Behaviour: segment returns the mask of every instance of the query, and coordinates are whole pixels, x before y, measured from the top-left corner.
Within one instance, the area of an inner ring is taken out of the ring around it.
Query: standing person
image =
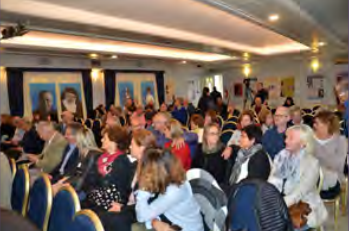
[[[210,94],[211,97],[216,105],[217,101],[217,99],[220,98],[222,98],[222,96],[221,92],[218,91],[215,85],[213,88],[213,90]]]
[[[184,141],[184,132],[183,132],[181,124],[176,120],[172,119],[166,126],[164,133],[167,139],[172,140],[168,142],[166,142],[164,147],[167,148],[171,149],[171,152],[180,160],[183,165],[183,167],[186,171],[190,169],[191,165],[191,158],[189,145]],[[177,146],[172,144],[182,143],[183,141],[185,145],[181,146],[177,147]]]
[[[258,82],[256,86],[256,89],[255,98],[259,97],[261,99],[262,103],[262,104],[266,104],[269,97],[269,93],[267,89],[265,89],[262,82]]]
[[[192,168],[200,168],[205,170],[211,174],[216,180],[219,184],[223,183],[225,177],[226,161],[222,158],[222,154],[225,148],[224,144],[220,140],[220,130],[219,125],[215,123],[212,123],[205,126],[204,131],[203,138],[203,142],[198,145],[192,164]]]
[[[322,199],[333,199],[340,194],[341,190],[341,183],[344,181],[345,177],[343,173],[347,155],[348,149],[348,143],[344,136],[340,136],[340,125],[337,116],[333,112],[329,111],[321,111],[314,117],[315,143],[315,150],[314,155],[319,161],[322,170],[324,174],[323,186],[320,194]]]
[[[192,103],[187,100],[189,99],[185,98],[184,97],[183,104],[183,105],[187,112],[189,117],[190,117],[194,114],[196,110]]]
[[[264,134],[263,139],[263,146],[264,148],[272,159],[274,159],[277,154],[282,150],[285,148],[285,133],[287,129],[288,125],[288,123],[290,120],[290,113],[288,108],[286,107],[280,106],[282,107],[278,107],[276,111],[274,116],[275,126],[271,129],[270,129]]]
[[[201,98],[200,98],[198,103],[198,107],[203,115],[205,114],[207,110],[212,109],[212,108],[214,104],[212,97],[210,95],[209,89],[208,87],[204,87],[203,90]]]
[[[275,158],[273,163],[272,172],[269,179],[269,182],[276,186],[277,189],[284,195],[284,199],[288,207],[295,205],[302,201],[310,206],[311,210],[310,214],[307,217],[307,222],[306,227],[302,227],[301,230],[306,230],[319,227],[326,221],[327,215],[326,208],[320,197],[317,187],[319,178],[320,168],[319,162],[314,156],[314,135],[311,128],[306,125],[297,125],[288,129],[286,133],[286,146]]]
[[[138,222],[146,223],[147,228],[152,228],[156,230],[173,230],[174,225],[185,231],[200,231],[204,230],[202,218],[200,212],[200,208],[194,197],[190,184],[186,181],[185,172],[179,160],[167,150],[155,149],[148,149],[145,154],[140,163],[138,172],[139,188],[136,198],[136,215]],[[152,202],[148,202],[154,195],[158,195]]]

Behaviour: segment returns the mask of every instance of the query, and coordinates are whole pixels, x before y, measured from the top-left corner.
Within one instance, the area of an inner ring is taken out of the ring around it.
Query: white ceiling
[[[294,52],[308,49],[308,47],[264,27],[251,22],[229,13],[202,3],[197,1],[189,0],[77,0],[62,0],[58,1],[54,0],[1,0],[0,5],[1,10],[48,19],[85,24],[119,30],[136,32],[145,34],[215,46],[245,52],[249,52],[261,55],[267,55]]]

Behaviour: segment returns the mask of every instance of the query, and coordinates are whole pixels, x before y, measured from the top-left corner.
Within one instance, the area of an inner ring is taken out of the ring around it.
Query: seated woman
[[[340,194],[341,190],[341,183],[345,178],[343,172],[346,161],[346,159],[348,148],[348,142],[345,137],[340,135],[340,125],[337,116],[333,112],[327,111],[320,111],[315,117],[314,129],[315,133],[315,150],[314,155],[319,161],[322,170],[324,174],[324,179],[321,193],[320,194],[322,199],[333,199]]]
[[[132,223],[136,222],[134,214],[134,208],[135,200],[133,191],[136,191],[138,182],[136,171],[136,164],[135,160],[139,163],[143,156],[146,148],[156,148],[156,141],[155,137],[151,132],[144,129],[141,129],[134,132],[130,148],[130,155],[127,155],[129,162],[125,161],[121,161],[121,157],[115,160],[114,166],[118,161],[121,166],[121,164],[125,165],[130,169],[126,169],[122,166],[113,168],[113,170],[110,175],[113,179],[109,181],[110,185],[100,190],[101,195],[107,195],[100,198],[100,203],[104,205],[107,209],[101,210],[96,210],[101,220],[106,231],[113,231],[117,230],[119,231],[130,230]],[[118,198],[110,198],[108,195],[108,189],[113,188],[124,195],[122,201]],[[121,184],[121,181],[126,182]]]
[[[274,124],[274,118],[272,112],[269,110],[259,114],[260,123],[262,124],[261,128],[264,135],[269,129],[273,128]]]
[[[243,111],[238,120],[238,125],[239,123],[240,130],[235,130],[234,134],[232,136],[227,144],[227,146],[223,153],[223,155],[225,159],[229,159],[232,153],[233,147],[232,149],[233,144],[235,146],[239,146],[241,134],[241,129],[242,129],[247,126],[254,123],[254,112],[250,110],[247,110]]]
[[[195,231],[204,231],[203,222],[200,212],[200,208],[195,199],[190,185],[185,179],[185,172],[177,158],[167,150],[155,149],[148,149],[145,154],[139,166],[138,176],[140,189],[136,195],[136,214],[138,222],[146,223],[147,228],[152,228],[156,230],[172,230]],[[170,228],[175,226],[179,229]]]
[[[189,145],[184,141],[184,133],[181,124],[176,120],[172,119],[171,121],[164,126],[166,126],[164,132],[166,138],[172,140],[168,142],[166,142],[164,147],[167,148],[171,149],[171,152],[179,159],[183,166],[184,170],[189,170],[191,165],[191,158]],[[180,146],[173,145],[173,143],[179,144],[180,143],[184,143],[184,145]]]
[[[202,116],[198,114],[194,114],[191,118],[190,120],[190,124],[191,132],[196,133],[198,136],[198,143],[202,143],[203,139],[204,127],[204,120]]]
[[[204,120],[204,124],[205,126],[212,123],[215,123],[219,124],[219,121],[217,117],[217,112],[213,110],[208,110],[205,114]]]
[[[271,168],[269,158],[267,154],[263,149],[261,144],[263,135],[261,129],[256,125],[248,125],[242,129],[241,133],[240,144],[241,149],[239,151],[237,155],[236,161],[234,165],[230,176],[229,183],[231,185],[238,183],[245,178],[256,179],[268,180]]]
[[[219,184],[223,183],[224,179],[225,179],[226,161],[223,159],[222,154],[225,148],[224,144],[220,140],[220,130],[219,125],[215,123],[212,123],[206,126],[205,126],[202,144],[199,144],[196,150],[196,153],[192,163],[192,168],[200,168],[205,170],[211,174],[215,178]]]
[[[303,202],[309,204],[312,211],[308,216],[307,227],[302,228],[303,231],[306,228],[317,228],[327,219],[327,212],[318,192],[317,187],[319,178],[320,166],[318,160],[313,156],[314,152],[314,137],[312,129],[306,125],[297,125],[288,129],[286,133],[286,148],[279,153],[275,158],[273,163],[272,172],[269,178],[269,182],[276,186],[277,189],[284,195],[284,199],[288,207],[295,205],[302,201]]]

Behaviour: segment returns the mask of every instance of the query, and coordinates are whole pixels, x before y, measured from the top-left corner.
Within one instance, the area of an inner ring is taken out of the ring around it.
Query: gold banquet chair
[[[30,178],[29,171],[27,165],[23,165],[19,167],[19,168],[16,172],[13,182],[12,187],[11,201],[11,205],[13,210],[18,212],[19,213],[24,217],[26,217],[28,204],[30,187]]]
[[[80,230],[87,231],[104,231],[103,225],[102,224],[99,218],[93,211],[89,210],[80,210],[75,216],[73,221],[70,226],[68,230],[71,231],[82,231]]]

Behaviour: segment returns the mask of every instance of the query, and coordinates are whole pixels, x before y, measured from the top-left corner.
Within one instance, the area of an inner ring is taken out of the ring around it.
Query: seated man
[[[23,123],[22,118],[18,117],[14,117],[12,121],[13,122],[13,126],[16,128],[13,136],[10,140],[1,142],[1,150],[5,153],[8,149],[18,147],[19,143],[23,138],[25,132],[22,128]]]
[[[55,129],[51,122],[42,121],[38,125],[38,132],[41,138],[41,139],[45,141],[45,145],[43,150],[40,155],[28,154],[27,156],[30,161],[34,164],[34,166],[40,169],[44,172],[49,174],[61,163],[63,155],[64,150],[67,146],[67,142],[63,136],[58,132]]]

